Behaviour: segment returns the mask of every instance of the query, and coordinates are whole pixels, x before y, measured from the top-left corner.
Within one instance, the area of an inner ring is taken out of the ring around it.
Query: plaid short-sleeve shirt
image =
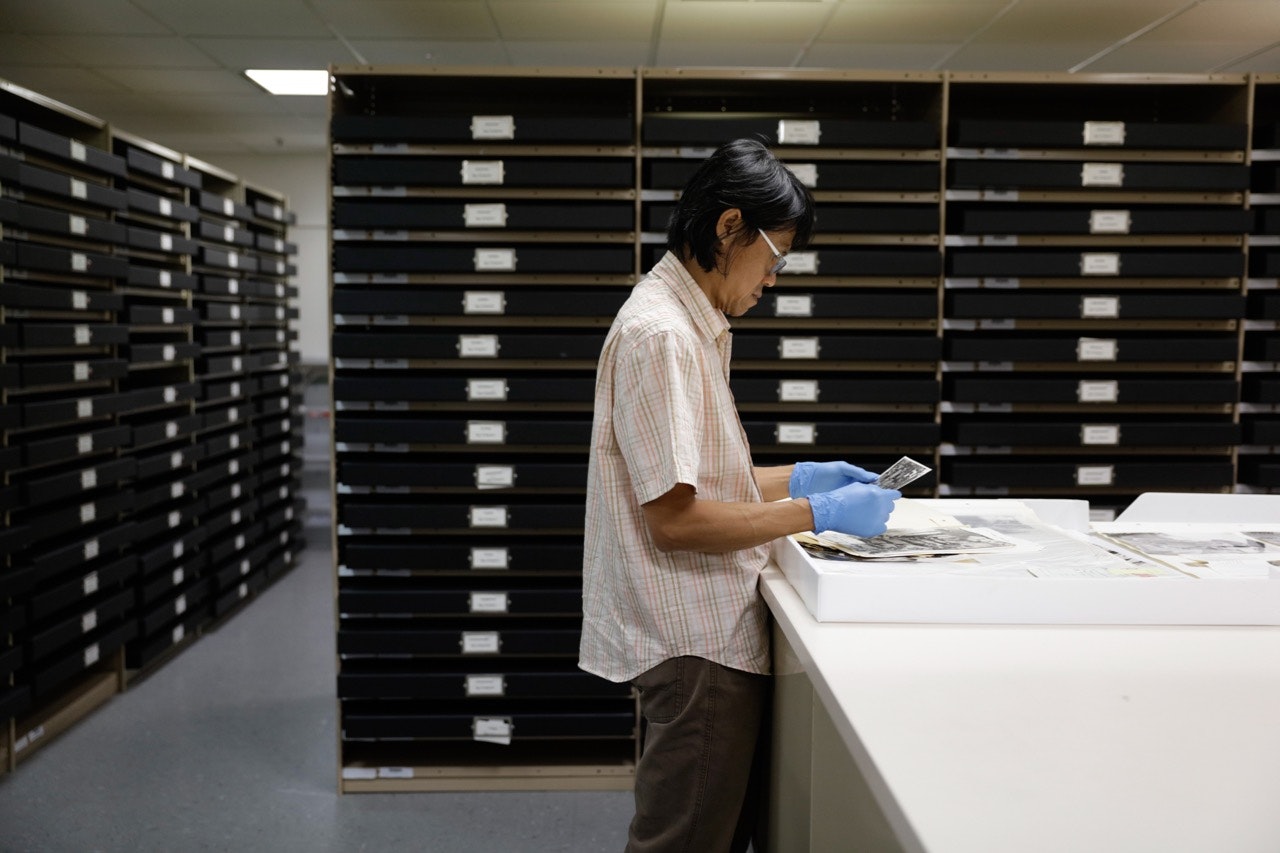
[[[682,483],[695,487],[699,499],[736,502],[760,502],[749,449],[728,384],[731,337],[728,324],[674,255],[669,252],[635,288],[612,324],[599,361],[588,482],[583,576],[584,616],[579,662],[582,669],[614,681],[627,681],[673,656],[694,655],[746,672],[768,673],[769,655],[766,608],[756,586],[768,555],[768,545],[722,554],[659,551],[651,539],[641,507]]]

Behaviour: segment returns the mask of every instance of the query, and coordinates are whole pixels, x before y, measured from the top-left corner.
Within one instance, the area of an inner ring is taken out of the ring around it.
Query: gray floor
[[[629,792],[338,795],[332,570],[325,532],[312,529],[300,565],[215,631],[206,634],[166,665],[117,696],[0,781],[0,851],[96,851],[429,851],[443,853],[519,853],[523,851],[621,851],[632,809]]]

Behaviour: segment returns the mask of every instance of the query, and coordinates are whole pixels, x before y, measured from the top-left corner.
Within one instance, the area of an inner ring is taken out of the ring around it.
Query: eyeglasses
[[[767,235],[762,229],[758,229],[759,234],[764,240],[774,256],[774,262],[767,275],[775,275],[779,273],[786,267],[787,261],[786,257],[778,250]]]

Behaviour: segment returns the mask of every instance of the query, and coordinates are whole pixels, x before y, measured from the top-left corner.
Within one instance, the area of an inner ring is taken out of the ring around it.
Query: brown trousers
[[[760,816],[760,792],[763,774],[757,758],[768,753],[759,747],[770,693],[770,676],[745,673],[697,657],[671,658],[634,679],[645,727],[635,782],[636,813],[630,827],[626,853],[740,853],[746,851]]]

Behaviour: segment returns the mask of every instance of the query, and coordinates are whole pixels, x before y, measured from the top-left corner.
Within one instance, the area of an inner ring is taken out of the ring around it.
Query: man
[[[813,224],[812,198],[802,184],[760,142],[741,139],[723,146],[702,164],[684,190],[669,228],[667,253],[635,288],[613,323],[600,356],[588,482],[584,571],[584,619],[579,666],[602,677],[636,686],[646,727],[635,783],[636,810],[626,850],[708,852],[747,849],[753,815],[744,800],[768,692],[770,657],[766,607],[756,587],[773,539],[800,531],[831,529],[866,537],[882,533],[898,493],[871,485],[876,476],[841,461],[755,469],[729,387],[730,333],[726,316],[740,316],[756,304],[785,264],[785,254],[806,244]]]

